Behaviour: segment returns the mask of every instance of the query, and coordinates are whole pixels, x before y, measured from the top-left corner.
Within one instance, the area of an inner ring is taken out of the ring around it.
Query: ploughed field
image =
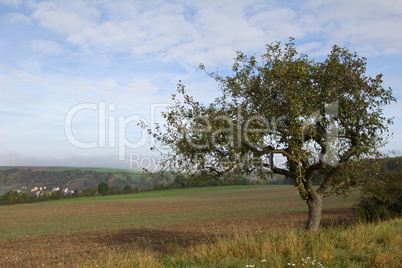
[[[80,263],[84,260],[94,258],[99,255],[106,254],[112,249],[124,250],[148,250],[160,253],[168,253],[172,250],[179,250],[198,243],[211,242],[216,234],[229,235],[239,230],[253,232],[268,232],[272,230],[295,228],[303,228],[307,217],[307,205],[298,196],[296,188],[286,185],[253,185],[247,186],[213,187],[170,190],[140,193],[127,195],[90,197],[28,204],[4,206],[0,206],[0,267],[17,266],[37,266],[60,263],[69,264]],[[359,196],[353,193],[346,201],[343,197],[329,197],[324,200],[323,225],[349,220],[353,218],[353,207]]]

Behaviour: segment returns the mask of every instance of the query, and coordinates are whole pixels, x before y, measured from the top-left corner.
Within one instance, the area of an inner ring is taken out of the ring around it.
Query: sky
[[[202,62],[209,71],[229,72],[237,51],[242,51],[249,55],[264,53],[265,45],[277,41],[286,42],[294,36],[297,50],[317,60],[324,60],[335,43],[367,58],[367,72],[371,77],[383,72],[384,88],[392,87],[395,98],[402,99],[402,1],[394,0],[273,1],[268,0],[192,1],[187,0],[155,1],[126,0],[66,1],[0,0],[0,166],[53,166],[108,167],[136,169],[158,162],[158,156],[149,150],[151,140],[137,124],[141,120],[148,123],[158,122],[160,113],[172,102],[170,96],[176,92],[177,83],[181,80],[191,95],[201,102],[208,103],[221,94],[216,82],[198,67]],[[395,134],[383,151],[402,155],[402,106],[400,101],[384,108],[385,116],[394,118],[394,124],[389,129]]]

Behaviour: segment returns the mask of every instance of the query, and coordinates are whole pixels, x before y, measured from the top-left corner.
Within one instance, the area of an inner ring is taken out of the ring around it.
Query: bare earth
[[[125,229],[109,231],[83,232],[60,235],[46,235],[34,237],[27,237],[16,239],[8,239],[0,240],[0,267],[33,267],[54,266],[58,264],[63,264],[68,267],[73,266],[79,262],[82,263],[86,260],[107,254],[112,248],[122,252],[130,250],[148,250],[158,254],[162,254],[183,249],[187,247],[201,243],[212,243],[218,235],[230,235],[240,231],[245,231],[253,233],[263,233],[275,230],[286,230],[292,228],[303,228],[307,217],[307,212],[292,212],[288,213],[231,219],[217,219],[166,225],[152,228]],[[351,206],[343,208],[329,208],[323,210],[322,226],[334,225],[351,221],[355,212]]]

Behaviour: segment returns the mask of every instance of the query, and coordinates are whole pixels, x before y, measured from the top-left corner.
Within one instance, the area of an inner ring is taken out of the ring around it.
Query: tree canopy
[[[383,89],[382,73],[373,78],[366,75],[366,59],[339,46],[334,46],[331,52],[323,62],[317,62],[308,56],[297,52],[292,38],[286,45],[276,42],[266,45],[266,53],[259,58],[239,52],[232,67],[233,74],[224,77],[213,73],[209,73],[218,83],[223,95],[210,104],[201,104],[186,92],[185,85],[180,82],[177,90],[179,94],[172,94],[173,105],[163,115],[167,122],[162,126],[157,125],[153,131],[149,129],[155,139],[168,146],[169,150],[164,152],[164,169],[182,170],[188,173],[205,173],[217,176],[227,173],[240,174],[256,174],[262,179],[266,179],[275,173],[284,175],[292,180],[302,198],[308,204],[309,212],[306,228],[314,231],[318,229],[321,217],[322,205],[322,197],[335,193],[344,193],[354,186],[367,180],[370,176],[348,175],[346,165],[352,165],[360,159],[377,157],[381,155],[379,149],[385,145],[390,134],[388,128],[393,120],[383,115],[383,107],[396,100],[392,94],[392,89]],[[313,186],[313,177],[318,174],[322,178],[318,186]]]
[[[97,190],[100,194],[104,195],[107,195],[109,192],[109,187],[107,183],[103,182],[101,184],[100,182],[97,188]]]

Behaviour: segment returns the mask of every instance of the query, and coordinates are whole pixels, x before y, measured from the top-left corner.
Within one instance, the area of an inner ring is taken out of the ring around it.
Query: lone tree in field
[[[266,52],[259,60],[254,56],[249,57],[239,51],[232,69],[234,75],[223,77],[212,73],[210,74],[219,84],[223,95],[208,105],[201,104],[187,94],[183,84],[178,84],[179,97],[174,94],[172,98],[175,104],[162,114],[166,121],[164,126],[156,125],[155,129],[148,129],[155,140],[167,145],[170,149],[165,151],[163,171],[171,169],[185,171],[189,174],[204,174],[220,176],[226,173],[233,174],[256,174],[262,179],[267,179],[275,173],[284,175],[291,179],[302,199],[307,203],[309,211],[306,229],[316,231],[320,225],[323,197],[333,194],[347,193],[351,187],[367,182],[370,176],[348,173],[349,167],[363,158],[371,158],[380,156],[379,149],[385,145],[389,136],[388,125],[393,121],[384,117],[382,107],[396,100],[392,95],[392,89],[384,89],[381,73],[374,78],[366,76],[366,59],[335,45],[324,62],[316,62],[303,54],[298,54],[292,39],[282,47],[279,41],[266,46]],[[313,179],[320,178],[319,185],[313,185]],[[278,160],[282,160],[283,164],[277,164]]]

